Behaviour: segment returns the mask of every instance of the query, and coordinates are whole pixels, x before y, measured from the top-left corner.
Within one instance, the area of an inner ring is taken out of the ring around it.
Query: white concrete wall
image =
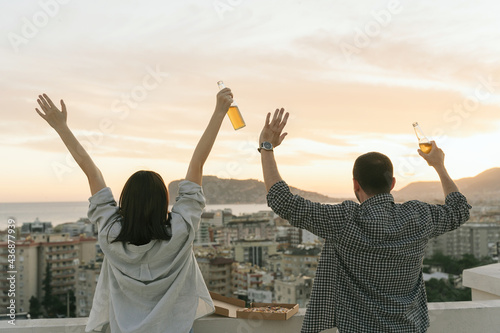
[[[491,301],[454,302],[440,303],[429,303],[429,313],[431,325],[427,333],[469,333],[473,332],[490,333],[498,333],[500,329],[500,299]],[[298,314],[286,321],[270,321],[250,320],[229,318],[213,315],[196,321],[194,327],[194,333],[277,333],[281,332],[292,333],[299,332],[306,309],[300,309]],[[88,318],[72,318],[70,319],[55,319],[19,320],[14,327],[5,321],[0,321],[0,333],[83,333]],[[337,332],[333,329],[324,332],[329,333]]]
[[[463,271],[463,285],[470,288],[472,292],[472,300],[487,300],[500,299],[500,263],[498,264],[494,264],[468,269]]]

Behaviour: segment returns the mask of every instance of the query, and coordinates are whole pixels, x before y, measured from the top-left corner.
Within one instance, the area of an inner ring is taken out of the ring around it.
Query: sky
[[[68,109],[68,124],[92,156],[117,197],[131,173],[141,169],[158,171],[167,183],[184,177],[192,153],[214,109],[218,80],[223,80],[232,90],[247,126],[237,131],[232,129],[229,119],[225,119],[211,154],[205,165],[204,174],[227,178],[263,180],[257,141],[267,113],[283,106],[290,114],[286,140],[274,151],[281,175],[292,186],[336,197],[352,197],[352,166],[356,157],[370,151],[379,151],[390,157],[394,165],[397,190],[412,182],[439,179],[434,171],[417,153],[417,143],[412,124],[417,121],[427,136],[436,141],[446,154],[445,164],[452,178],[472,177],[487,169],[500,166],[498,147],[500,139],[500,22],[497,16],[499,4],[494,1],[296,1],[201,0],[197,1],[95,1],[61,0],[15,1],[0,0],[0,90],[2,94],[0,101],[0,202],[86,201],[90,194],[85,176],[69,156],[58,136],[35,112],[37,95],[45,92],[55,101],[64,100]]]

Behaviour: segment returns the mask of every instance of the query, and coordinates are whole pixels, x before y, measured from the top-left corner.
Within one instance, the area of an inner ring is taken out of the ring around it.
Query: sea
[[[7,228],[9,219],[16,221],[16,226],[19,227],[25,222],[33,222],[38,219],[41,222],[52,222],[52,226],[68,222],[75,222],[81,218],[87,218],[88,201],[82,202],[44,202],[22,203],[0,203],[0,231]],[[261,211],[270,211],[270,208],[265,204],[221,204],[219,205],[207,205],[204,210],[208,212],[214,210],[227,209],[231,209],[233,215],[239,216],[239,215],[255,213]]]

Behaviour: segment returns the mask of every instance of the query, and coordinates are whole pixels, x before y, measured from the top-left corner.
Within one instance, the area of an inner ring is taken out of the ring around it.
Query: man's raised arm
[[[261,158],[264,180],[267,192],[276,183],[282,180],[278,170],[277,164],[274,157],[274,153],[272,149],[280,145],[287,133],[281,133],[285,126],[289,115],[288,113],[284,113],[284,109],[282,107],[281,110],[276,109],[272,120],[270,122],[271,113],[268,113],[266,119],[264,127],[260,134],[259,143],[259,147],[261,147],[263,143],[267,143],[271,144],[270,149],[260,148]]]
[[[424,154],[419,148],[418,151],[419,155],[423,157],[427,162],[431,166],[436,170],[440,179],[442,186],[445,198],[449,194],[453,192],[459,192],[458,188],[454,181],[450,177],[444,165],[444,158],[445,154],[441,149],[437,147],[435,141],[432,141],[432,148],[429,154]]]

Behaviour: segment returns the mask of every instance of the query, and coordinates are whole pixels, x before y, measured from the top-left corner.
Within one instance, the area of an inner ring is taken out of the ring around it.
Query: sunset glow
[[[151,169],[160,173],[167,182],[183,178],[192,152],[214,109],[218,80],[222,80],[233,92],[247,126],[235,132],[227,118],[203,171],[206,175],[242,179],[262,179],[258,147],[258,137],[267,113],[283,106],[290,114],[286,138],[275,154],[283,177],[291,186],[332,196],[352,196],[352,167],[355,157],[369,151],[379,151],[389,156],[394,163],[397,190],[412,181],[437,180],[437,175],[417,154],[418,145],[411,124],[417,120],[426,134],[446,152],[446,165],[452,178],[472,177],[487,169],[500,166],[500,155],[497,151],[500,140],[500,28],[496,1],[467,2],[325,1],[107,1],[30,0],[2,3],[0,55],[2,60],[1,91],[1,181],[0,202],[63,201],[84,201],[90,195],[85,177],[72,161],[56,133],[35,112],[37,95],[45,92],[55,101],[64,100],[68,108],[68,123],[99,166],[109,186],[118,194],[127,178],[137,169]]]

